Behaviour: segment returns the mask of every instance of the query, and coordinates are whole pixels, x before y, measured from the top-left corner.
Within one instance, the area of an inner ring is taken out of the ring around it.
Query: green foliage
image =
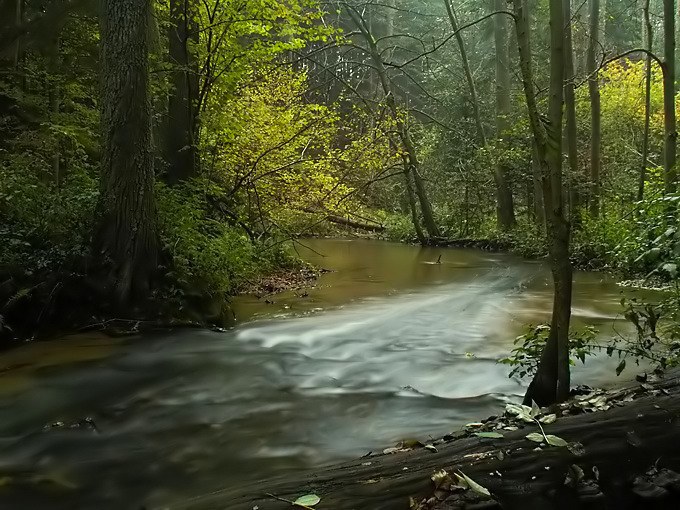
[[[659,369],[663,370],[674,367],[680,366],[680,286],[677,279],[673,285],[666,293],[664,298],[659,303],[651,303],[636,298],[630,299],[622,299],[621,303],[625,310],[624,316],[635,328],[636,338],[622,340],[609,346],[607,351],[610,356],[612,351],[616,351],[622,359],[631,358],[637,362],[644,360],[651,362]]]
[[[513,368],[508,377],[517,376],[521,378],[534,376],[538,368],[540,357],[550,333],[550,326],[546,324],[540,324],[536,326],[529,326],[526,333],[517,337],[514,342],[515,347],[509,356],[498,361]],[[593,327],[588,326],[579,332],[571,332],[569,340],[570,344],[570,364],[574,365],[577,360],[584,364],[587,357],[593,355],[596,348],[594,342],[597,332]]]
[[[636,298],[622,298],[623,317],[635,327],[635,337],[620,336],[601,342],[597,341],[595,328],[587,327],[582,331],[570,334],[570,353],[572,366],[578,360],[585,364],[586,358],[598,354],[604,354],[619,360],[615,370],[618,377],[629,365],[628,360],[637,365],[644,361],[660,371],[680,366],[680,284],[677,279],[657,304]],[[536,373],[542,352],[550,332],[550,325],[529,326],[527,333],[518,336],[514,343],[516,347],[511,351],[511,355],[498,361],[513,368],[508,376],[531,377]]]
[[[392,241],[405,242],[412,242],[416,240],[416,235],[412,220],[409,216],[395,213],[388,214],[385,214],[383,222],[386,228],[384,234],[385,238]]]
[[[169,288],[163,292],[181,302],[188,296],[211,296],[225,299],[250,279],[291,262],[284,249],[285,244],[266,245],[250,239],[244,229],[222,213],[217,205],[226,198],[222,188],[203,178],[182,185],[171,187],[158,183],[157,188],[157,198],[161,239],[164,250],[171,259],[169,265]]]
[[[20,268],[21,272],[29,274],[46,270],[55,271],[72,267],[77,260],[89,253],[89,241],[92,231],[94,208],[98,194],[98,185],[88,166],[86,158],[76,161],[80,166],[69,168],[68,173],[58,185],[50,175],[51,165],[45,154],[37,151],[27,151],[23,153],[13,153],[0,160],[0,215],[3,219],[0,229],[0,267]]]

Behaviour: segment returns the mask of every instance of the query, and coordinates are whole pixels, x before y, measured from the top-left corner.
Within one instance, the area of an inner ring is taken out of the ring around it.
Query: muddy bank
[[[265,298],[280,293],[290,291],[304,295],[306,288],[313,287],[318,279],[322,274],[330,272],[329,270],[310,266],[306,266],[299,268],[280,269],[253,282],[250,282],[240,288],[238,294],[243,295],[252,295],[259,299]]]

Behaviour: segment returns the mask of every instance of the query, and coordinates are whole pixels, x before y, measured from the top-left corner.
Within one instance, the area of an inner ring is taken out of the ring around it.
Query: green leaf
[[[481,438],[488,438],[493,439],[504,438],[503,434],[496,432],[475,432],[474,435]]]
[[[294,505],[312,507],[317,504],[321,501],[320,497],[315,494],[307,494],[309,495],[302,496],[297,499],[293,503]]]
[[[545,440],[544,436],[540,433],[533,432],[535,433],[531,433],[526,436],[525,436],[528,440],[539,443],[544,442]]]
[[[540,423],[545,424],[550,424],[555,422],[557,418],[556,414],[549,414],[544,416],[539,419]]]
[[[549,434],[545,436],[546,441],[550,444],[550,445],[558,447],[565,447],[569,444],[565,440],[557,436],[551,435]]]

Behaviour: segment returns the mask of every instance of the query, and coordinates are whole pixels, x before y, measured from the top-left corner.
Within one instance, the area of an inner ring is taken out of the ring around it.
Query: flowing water
[[[310,240],[298,248],[302,257],[329,270],[312,290],[285,293],[266,299],[242,298],[233,304],[240,325],[226,332],[189,330],[123,341],[81,336],[45,344],[33,344],[0,357],[0,509],[89,509],[190,508],[195,497],[234,485],[304,470],[382,450],[401,439],[444,435],[467,423],[499,412],[507,401],[520,399],[525,384],[507,377],[508,368],[496,362],[511,350],[513,340],[527,324],[548,320],[552,297],[548,269],[540,263],[523,261],[512,256],[468,250],[425,248],[363,240]],[[575,325],[594,324],[604,337],[629,332],[619,317],[621,290],[609,276],[593,273],[576,274],[574,305]],[[612,359],[596,359],[575,370],[574,383],[606,384],[615,381]],[[67,426],[89,416],[97,428]],[[42,428],[59,420],[67,425]]]

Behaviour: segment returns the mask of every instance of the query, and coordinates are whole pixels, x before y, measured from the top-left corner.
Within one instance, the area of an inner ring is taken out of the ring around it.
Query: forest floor
[[[331,271],[326,269],[306,265],[301,268],[283,268],[263,276],[254,282],[250,282],[243,286],[239,290],[239,294],[244,295],[252,295],[260,299],[264,297],[288,291],[301,291],[314,285],[317,280],[321,275]]]
[[[673,372],[658,380],[646,379],[626,388],[611,390],[582,389],[568,402],[550,409],[534,410],[517,405],[508,405],[505,412],[428,443],[403,443],[349,462],[303,475],[296,474],[224,491],[191,507],[196,510],[227,508],[238,510],[271,510],[291,508],[290,502],[305,494],[316,494],[321,499],[316,509],[353,510],[429,510],[499,508],[506,509],[680,509],[680,372]]]

